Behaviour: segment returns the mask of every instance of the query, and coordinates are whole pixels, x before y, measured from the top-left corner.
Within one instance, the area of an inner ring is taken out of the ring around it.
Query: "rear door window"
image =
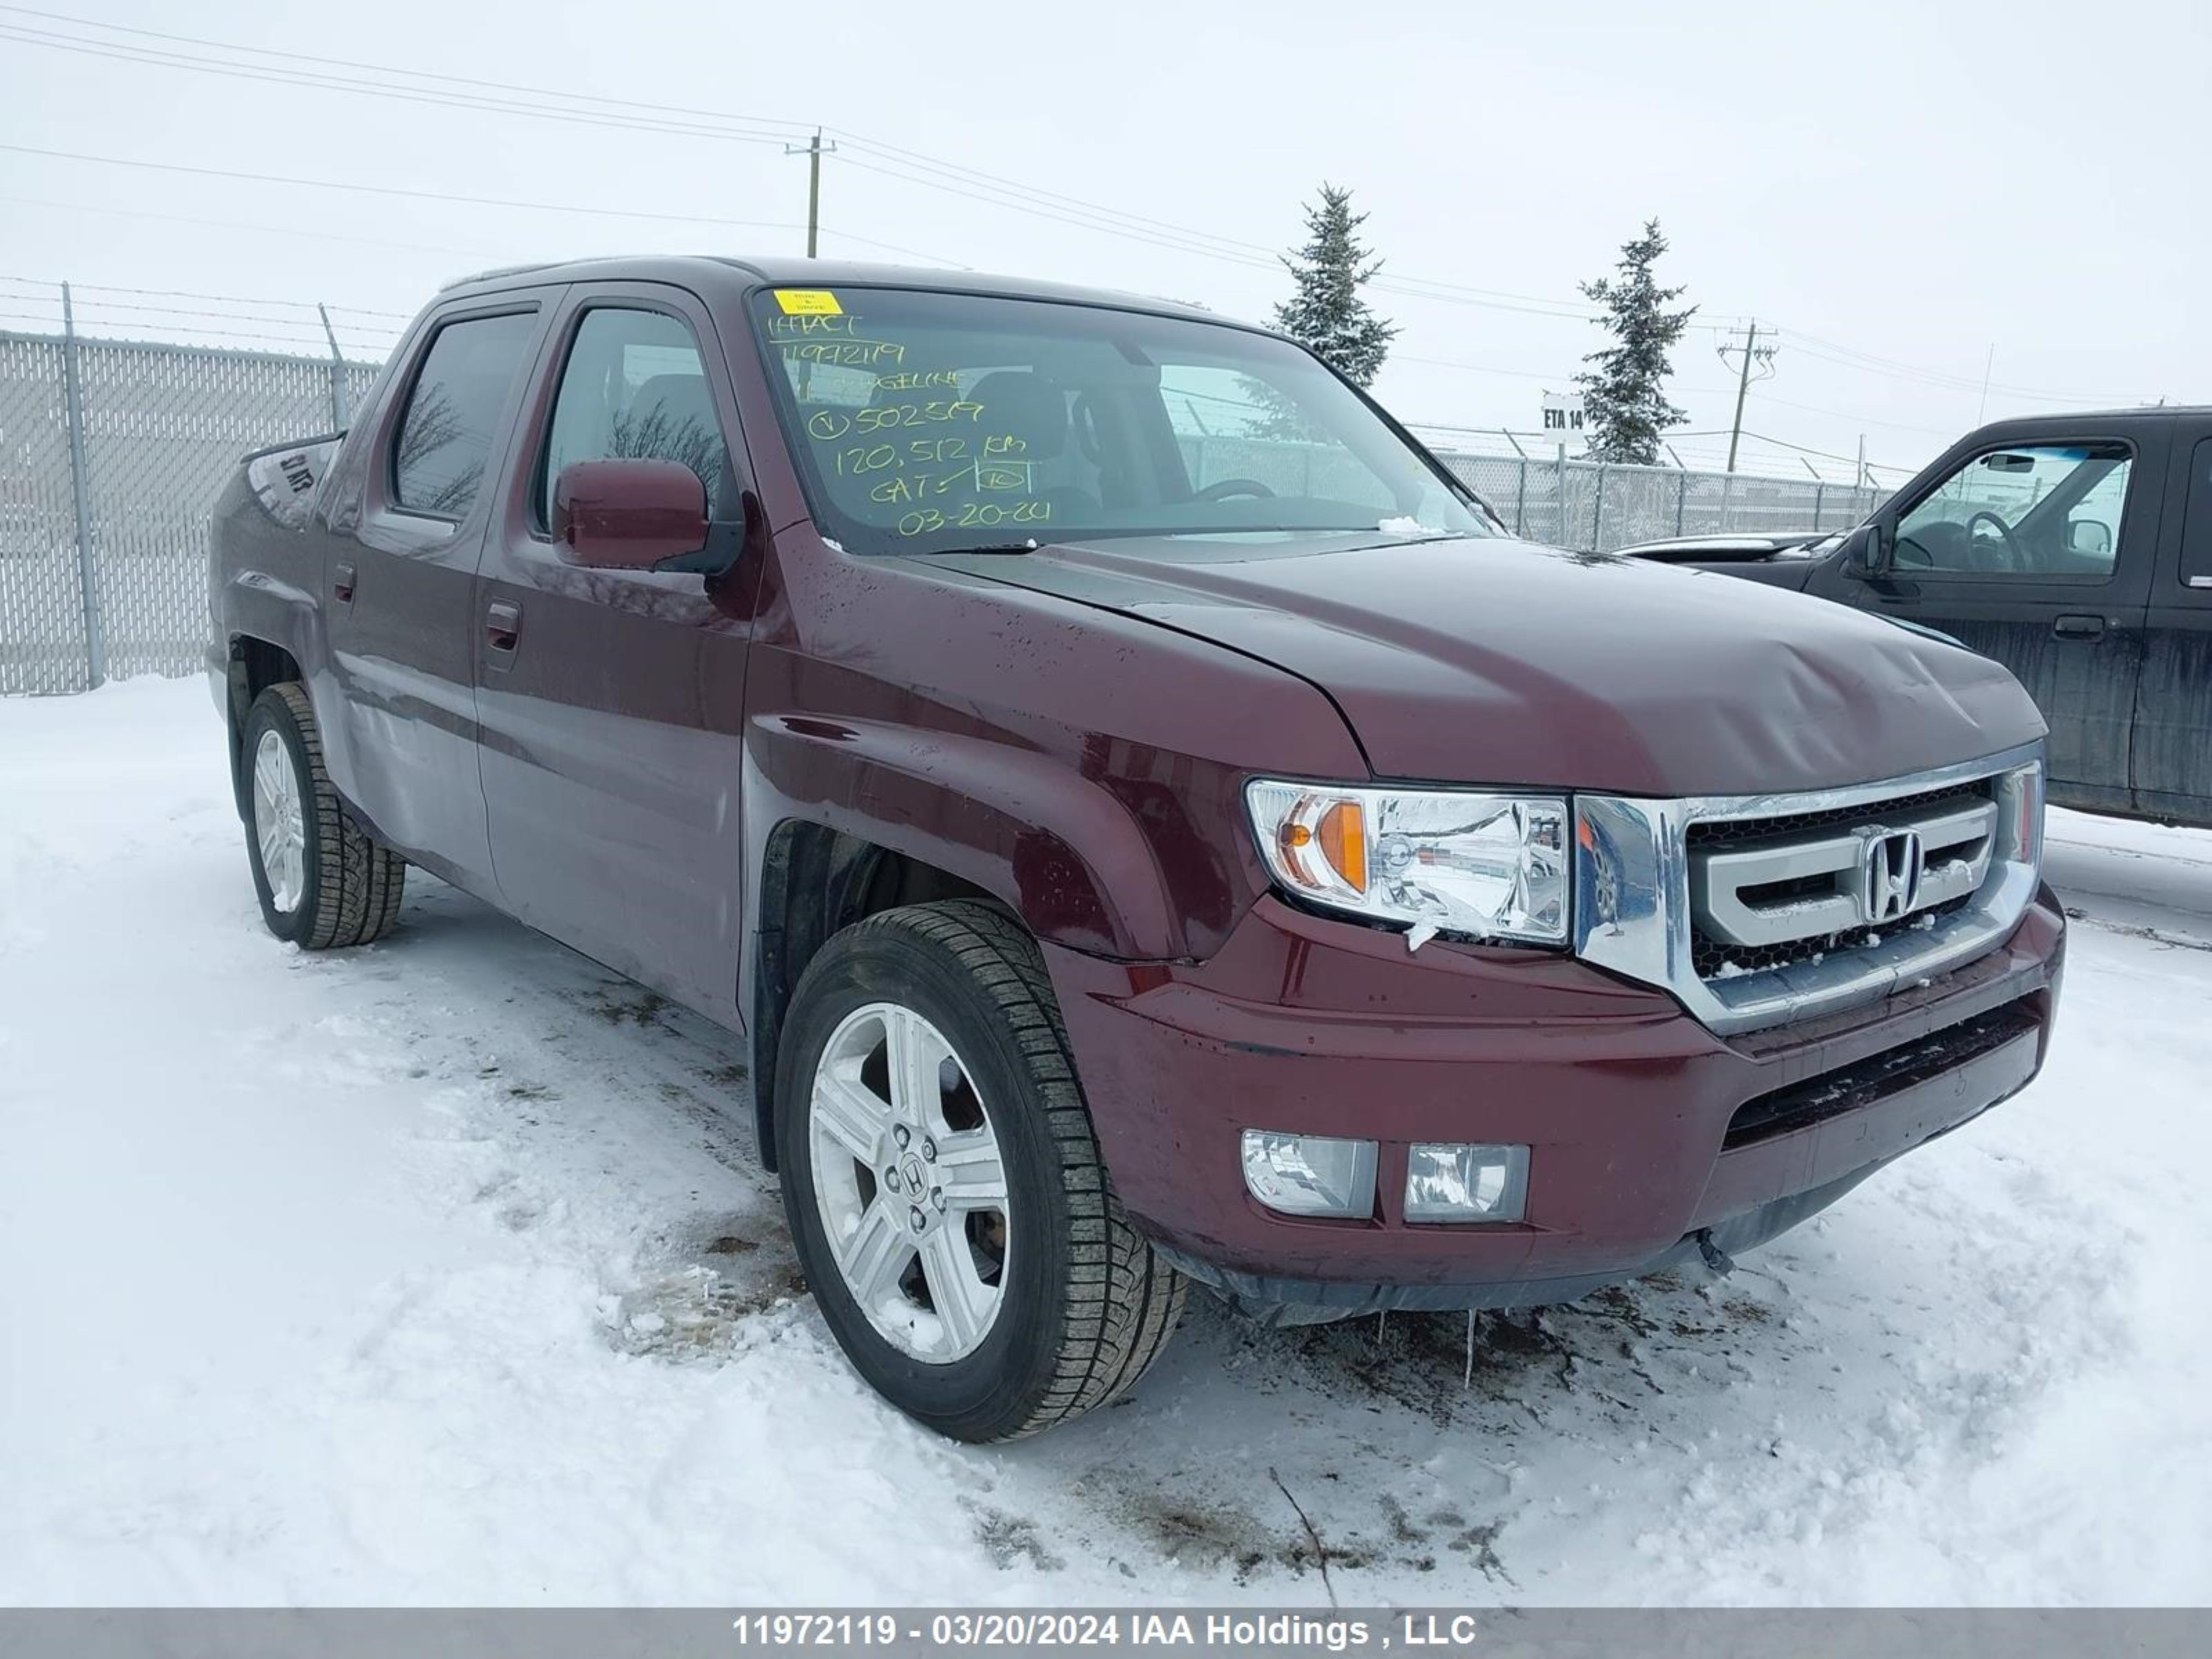
[[[494,442],[537,324],[534,313],[523,312],[454,321],[440,327],[423,358],[398,428],[392,453],[392,488],[394,502],[408,511],[454,520],[465,517],[479,492],[493,457]]]

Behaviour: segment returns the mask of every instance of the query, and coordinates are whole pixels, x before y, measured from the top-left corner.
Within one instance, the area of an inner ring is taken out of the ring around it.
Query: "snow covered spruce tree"
[[[1606,307],[1605,314],[1595,319],[1612,337],[1613,343],[1583,358],[1593,368],[1575,378],[1583,389],[1589,428],[1588,454],[1596,460],[1654,465],[1660,459],[1660,434],[1686,421],[1686,413],[1666,398],[1662,386],[1672,368],[1668,355],[1698,307],[1671,311],[1665,307],[1685,291],[1684,287],[1660,288],[1651,268],[1669,246],[1656,218],[1645,222],[1641,236],[1623,246],[1618,276],[1581,285],[1583,295]]]
[[[1381,259],[1371,259],[1355,234],[1367,216],[1351,211],[1352,190],[1322,184],[1318,203],[1304,209],[1309,235],[1304,246],[1281,258],[1294,283],[1293,296],[1276,307],[1275,324],[1363,388],[1370,385],[1382,367],[1398,325],[1376,314],[1359,290],[1382,268]],[[1273,388],[1249,381],[1249,391],[1263,413],[1254,426],[1260,436],[1305,437],[1304,422]]]

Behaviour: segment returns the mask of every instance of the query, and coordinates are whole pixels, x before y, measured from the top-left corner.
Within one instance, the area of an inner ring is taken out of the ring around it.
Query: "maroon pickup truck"
[[[1063,1421],[1127,1389],[1165,1344],[1193,1279],[1263,1320],[1540,1304],[1695,1258],[1717,1265],[1819,1211],[1884,1163],[2019,1091],[2042,1063],[2061,972],[2063,921],[2039,877],[2044,723],[2002,667],[1921,632],[1752,583],[1524,546],[1366,397],[1292,342],[1180,305],[963,274],[707,257],[513,269],[450,287],[421,313],[349,432],[249,457],[217,508],[210,663],[264,919],[303,949],[368,943],[393,926],[411,863],[750,1039],[752,1109],[823,1316],[861,1374],[898,1407],[952,1437],[997,1439]]]

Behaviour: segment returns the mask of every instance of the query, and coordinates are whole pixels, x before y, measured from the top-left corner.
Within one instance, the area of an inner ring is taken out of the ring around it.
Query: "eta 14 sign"
[[[1563,440],[1580,440],[1586,432],[1586,412],[1581,394],[1556,394],[1547,392],[1541,397],[1541,430],[1546,436]]]

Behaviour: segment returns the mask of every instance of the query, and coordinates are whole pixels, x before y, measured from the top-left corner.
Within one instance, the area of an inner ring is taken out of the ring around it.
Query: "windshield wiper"
[[[1020,543],[981,544],[973,545],[945,547],[913,550],[922,556],[1024,555],[1037,551],[1041,544],[1031,538]]]

